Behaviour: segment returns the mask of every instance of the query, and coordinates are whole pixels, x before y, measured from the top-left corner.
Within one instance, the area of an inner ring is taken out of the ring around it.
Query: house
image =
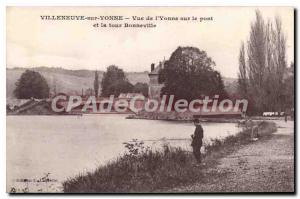
[[[148,97],[152,99],[160,99],[161,90],[163,86],[163,84],[160,84],[159,81],[159,71],[164,68],[165,60],[161,62],[160,62],[156,67],[154,63],[151,64],[151,71],[148,75],[150,80],[149,79],[149,84]]]

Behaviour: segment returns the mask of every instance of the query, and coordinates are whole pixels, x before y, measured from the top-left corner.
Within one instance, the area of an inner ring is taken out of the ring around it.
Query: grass
[[[222,140],[218,139],[214,139],[210,144],[205,146],[205,150],[204,161],[207,165],[200,168],[196,163],[191,153],[179,148],[164,146],[162,151],[154,151],[144,147],[142,142],[135,140],[131,143],[125,143],[125,147],[129,150],[129,153],[111,162],[104,166],[97,168],[94,172],[90,172],[86,174],[81,174],[71,179],[66,180],[63,184],[63,191],[69,193],[128,193],[132,192],[136,193],[153,192],[157,192],[166,188],[193,183],[204,178],[203,173],[200,169],[210,168],[216,165],[217,160],[221,157],[233,151],[238,147],[251,142],[250,129],[244,129],[243,131],[233,136],[229,136]],[[260,138],[266,137],[276,130],[276,124],[269,122],[260,122]]]

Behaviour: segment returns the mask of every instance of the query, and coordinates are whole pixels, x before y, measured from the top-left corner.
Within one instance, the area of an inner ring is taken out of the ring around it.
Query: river
[[[9,191],[12,186],[18,186],[16,180],[21,179],[38,179],[46,173],[51,173],[50,178],[55,179],[61,182],[66,179],[75,175],[89,171],[93,171],[96,167],[114,159],[125,152],[123,142],[127,142],[133,139],[143,140],[146,146],[157,149],[164,143],[168,143],[172,146],[179,146],[190,151],[190,136],[193,132],[195,127],[192,123],[182,122],[150,120],[141,120],[125,119],[126,115],[108,115],[59,116],[7,116],[7,178],[7,188]],[[203,123],[204,135],[204,142],[208,142],[213,138],[220,138],[237,133],[240,129],[233,123]],[[57,187],[52,189],[57,192]]]

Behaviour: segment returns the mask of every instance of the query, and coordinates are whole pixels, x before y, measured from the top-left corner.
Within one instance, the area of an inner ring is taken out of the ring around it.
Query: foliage
[[[123,70],[118,68],[117,66],[112,65],[108,67],[106,72],[103,74],[103,78],[101,82],[102,90],[102,96],[107,97],[108,97],[111,95],[117,96],[121,93],[125,93],[132,92],[133,88],[133,86],[127,79]]]
[[[178,184],[182,182],[191,182],[196,178],[202,176],[201,173],[197,173],[197,168],[191,164],[192,156],[186,154],[186,152],[179,148],[172,148],[167,151],[154,151],[150,150],[144,153],[140,153],[137,155],[135,151],[129,155],[128,154],[121,157],[105,166],[99,167],[95,172],[84,175],[80,175],[63,183],[64,192],[86,192],[90,193],[103,192],[109,193],[134,192],[148,192],[160,188],[169,186],[172,184]]]
[[[172,54],[169,60],[165,62],[164,68],[160,70],[159,77],[160,83],[164,83],[161,94],[172,95],[179,99],[188,99],[186,100],[198,99],[204,95],[212,96],[216,94],[220,95],[222,99],[222,97],[226,97],[227,95],[224,88],[224,84],[221,76],[219,72],[214,70],[215,63],[211,58],[207,56],[206,52],[194,47],[178,47]]]
[[[85,95],[88,96],[92,96],[94,92],[95,91],[91,88],[89,88],[85,90]]]
[[[16,83],[16,88],[14,91],[14,95],[19,99],[28,99],[33,97],[38,99],[47,98],[49,95],[49,87],[46,80],[45,79],[40,73],[34,71],[28,70],[26,70],[21,76],[17,82]]]
[[[146,83],[137,82],[134,86],[133,91],[135,93],[141,93],[146,97],[148,97],[148,84]]]
[[[144,153],[147,153],[149,149],[149,147],[145,147],[144,144],[144,142],[142,141],[136,140],[138,139],[134,139],[130,142],[125,142],[123,143],[125,148],[128,150],[127,156],[136,157]]]
[[[238,83],[238,90],[241,95],[243,98],[247,97],[248,91],[248,87],[247,72],[245,56],[245,47],[243,42],[240,49],[239,62],[239,66]]]
[[[286,54],[286,39],[282,29],[282,22],[277,16],[273,22],[269,21],[266,23],[258,9],[256,12],[256,19],[251,25],[249,41],[247,43],[247,56],[245,56],[243,43],[241,47],[239,59],[239,78],[238,82],[239,86],[239,92],[242,97],[247,97],[250,102],[251,112],[258,113],[266,111],[285,111],[287,97],[285,93],[285,75],[287,71]]]
[[[99,87],[99,80],[98,73],[96,70],[95,72],[94,87],[95,96],[98,97]]]
[[[284,95],[284,108],[286,109],[294,107],[294,95],[295,97],[294,88],[294,81],[295,83],[294,76],[294,63],[291,63],[290,69],[292,74],[285,79],[284,82],[283,97]]]
[[[128,81],[119,80],[117,81],[116,81],[111,85],[107,88],[109,88],[109,95],[119,96],[120,93],[127,93],[132,92],[133,88],[133,85]]]

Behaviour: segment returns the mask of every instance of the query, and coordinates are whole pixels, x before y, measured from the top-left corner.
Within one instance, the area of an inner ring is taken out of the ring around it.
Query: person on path
[[[201,163],[201,150],[200,152],[203,142],[202,143],[203,135],[203,129],[200,123],[199,119],[195,119],[194,122],[195,127],[196,127],[193,135],[191,135],[192,139],[192,141],[191,145],[193,149],[193,153],[197,162],[200,163]]]

